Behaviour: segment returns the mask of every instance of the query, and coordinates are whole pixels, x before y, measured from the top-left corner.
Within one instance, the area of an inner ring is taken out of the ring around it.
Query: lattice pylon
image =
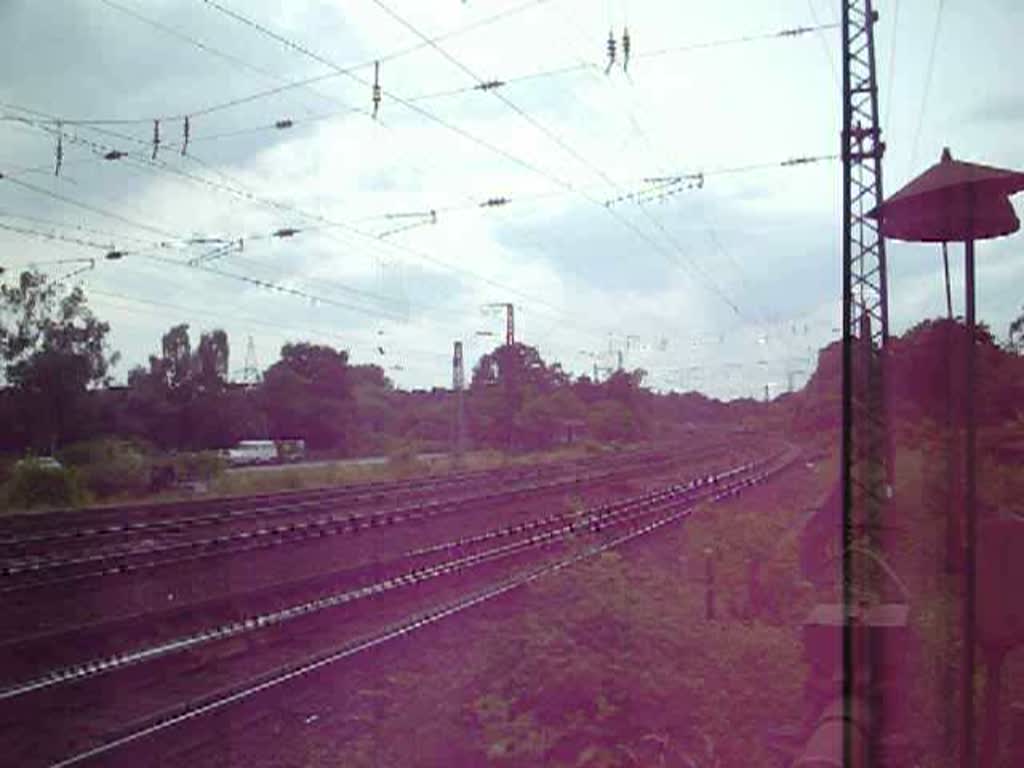
[[[882,162],[885,146],[881,136],[875,57],[874,26],[878,19],[871,0],[843,0],[841,29],[843,57],[843,121],[842,144],[843,176],[843,413],[842,469],[843,495],[843,603],[847,612],[844,635],[843,694],[846,721],[870,722],[869,751],[877,756],[888,729],[876,699],[869,712],[855,713],[871,689],[876,687],[885,661],[852,630],[851,615],[862,600],[880,599],[882,587],[875,573],[855,565],[852,547],[861,545],[881,555],[884,549],[882,530],[887,502],[892,493],[892,455],[888,424],[885,373],[889,331],[886,250],[877,222],[867,215],[883,201]],[[850,765],[852,734],[844,733],[844,764]]]
[[[873,26],[879,19],[870,0],[844,0],[842,31],[844,40],[842,153],[844,168],[843,312],[844,316],[844,481],[847,487],[847,508],[852,512],[852,533],[863,534],[876,546],[881,510],[891,493],[892,463],[889,447],[884,369],[888,342],[888,295],[885,241],[878,230],[878,222],[867,215],[882,202],[882,159],[885,148],[880,129]]]

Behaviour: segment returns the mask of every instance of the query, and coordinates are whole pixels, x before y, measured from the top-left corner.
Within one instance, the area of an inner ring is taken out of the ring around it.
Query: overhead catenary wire
[[[158,306],[162,306],[182,310],[192,314],[200,314],[233,321],[243,320],[247,323],[255,323],[282,330],[295,330],[276,321],[272,322],[240,317],[237,313],[212,312],[208,309],[200,309],[119,294],[106,290],[90,287],[90,294],[98,294]],[[81,240],[54,233],[6,225],[0,222],[0,230],[6,230],[21,235],[59,241],[98,250],[109,255],[108,246],[102,242]],[[262,286],[285,292],[330,306],[338,305],[337,301],[308,294],[289,288],[269,285],[269,281],[253,280],[246,276],[234,276],[247,282],[255,282]],[[40,266],[74,264],[88,264],[82,270],[94,268],[96,259],[91,258],[72,258],[43,261],[33,260],[23,265],[34,268]],[[167,264],[182,265],[180,261],[174,259],[157,257],[140,251],[116,251],[121,259],[127,255],[138,255],[144,258],[151,258]],[[316,335],[338,339],[351,340],[353,333],[343,336],[315,330]],[[446,354],[431,354],[427,353],[430,357],[438,359],[447,359]],[[78,272],[74,272],[59,279],[64,281]],[[368,339],[363,342],[368,346],[373,339]],[[204,270],[224,275],[225,273],[212,270]]]
[[[240,67],[268,79],[284,83],[289,81],[268,70],[231,54],[159,21],[141,12],[115,0],[99,0],[97,1],[173,38],[190,45],[207,54]],[[303,86],[321,98],[327,97],[309,86]],[[184,155],[184,144],[188,144],[187,137],[188,128],[186,126],[186,137],[181,151]],[[188,127],[189,115],[182,115],[185,121]]]
[[[152,298],[131,295],[93,287],[89,289],[90,297],[94,295],[121,302],[127,302],[147,307],[155,307],[174,310],[181,313],[186,317],[207,317],[218,321],[225,326],[240,330],[251,332],[260,327],[277,331],[278,336],[288,335],[314,337],[330,343],[351,350],[358,345],[370,349],[375,337],[370,331],[360,334],[350,331],[344,334],[324,328],[317,329],[274,320],[243,315],[236,312],[218,312],[206,307],[200,308]],[[433,353],[411,348],[401,348],[401,355],[437,360],[449,360],[446,353]],[[152,319],[153,313],[147,309],[120,306],[120,310],[144,315]],[[447,369],[440,365],[439,375],[442,379]],[[373,354],[368,354],[369,359],[373,359]],[[257,331],[262,336],[266,335]]]
[[[565,310],[527,293],[485,277],[467,268],[452,264],[406,245],[392,244],[393,246],[428,262],[452,271],[462,273],[482,283],[496,287],[537,304],[544,305],[558,313],[568,316]],[[263,203],[279,210],[289,210],[302,213],[295,207],[262,198],[249,192],[204,179],[172,167],[162,164],[165,169],[175,175],[182,176],[235,195],[243,199],[253,202]],[[360,237],[380,242],[376,236],[362,231],[347,223],[332,220],[317,214],[303,214],[331,228],[341,228]],[[146,143],[141,140],[100,127],[87,126],[91,130],[97,130],[109,135],[119,135],[122,139]],[[21,109],[38,116],[46,116],[36,110],[30,110],[12,105],[5,105],[10,108]],[[415,109],[444,124],[449,125],[423,110]],[[200,162],[195,156],[189,154],[189,159],[195,162]],[[520,162],[515,156],[504,153],[509,157]],[[472,138],[477,139],[466,132],[462,132]],[[139,159],[149,161],[149,157]],[[492,148],[488,142],[482,142]],[[323,232],[325,228],[321,227],[319,231]],[[499,152],[504,151],[494,147]]]
[[[187,267],[243,282],[280,293],[286,294],[316,303],[343,308],[393,320],[403,318],[396,313],[341,301],[322,295],[284,285],[277,281],[268,280],[209,266],[212,254],[223,255],[217,252],[222,248],[236,248],[235,240],[224,244],[217,249],[200,257],[184,260],[156,255],[175,247],[180,248],[189,243],[187,238],[177,238],[173,241],[151,242],[148,247],[130,250],[118,249],[110,244],[78,238],[58,233],[0,223],[0,229],[24,236],[68,243],[101,251],[110,259],[119,259],[131,255],[177,266]],[[377,300],[392,301],[387,297],[381,297],[346,286],[346,290],[364,299],[369,298]],[[261,236],[250,236],[252,240],[277,236],[276,232]]]
[[[613,209],[605,206],[600,200],[573,185],[531,165],[532,170],[546,176],[567,189],[578,191],[586,199],[600,209],[606,211],[621,224],[652,246],[670,261],[681,267],[679,259],[683,252],[679,244],[659,221],[642,208],[645,217],[656,227],[675,249],[675,254],[667,251],[632,222]],[[547,137],[565,152],[613,186],[618,186],[603,170],[595,165],[557,134],[498,91],[488,91],[497,99]],[[479,83],[486,82],[471,69],[390,8],[383,0],[371,0],[397,22],[428,44],[447,60]],[[703,273],[703,279],[706,285],[738,315],[742,314],[735,302],[723,292],[710,275]],[[704,272],[694,260],[690,259],[689,263],[695,274]],[[213,0],[203,0],[207,3],[217,5]],[[522,159],[515,159],[522,165]],[[509,154],[501,150],[502,154]]]
[[[691,181],[696,184],[695,189],[703,188],[702,179],[713,176],[740,174],[750,172],[815,164],[838,159],[838,154],[821,154],[788,157],[784,159],[734,166],[713,167],[682,171],[676,174],[643,177],[632,183],[667,187]],[[570,190],[552,191],[509,197],[495,197],[462,205],[454,204],[438,206],[425,212],[401,213],[388,212],[366,217],[362,220],[377,218],[397,218],[405,216],[431,218],[442,212],[447,213],[508,205],[515,202],[533,201],[568,194],[577,194],[580,190],[588,192],[599,192],[608,188],[607,184],[599,186],[587,186],[579,185]],[[92,148],[97,156],[110,160],[129,159],[146,160],[141,154],[134,154],[68,133],[63,134],[72,141]],[[194,181],[223,190],[223,184],[192,175],[158,161],[157,169],[184,176]],[[101,128],[89,128],[113,137],[149,146],[145,140]],[[642,196],[645,190],[641,189],[604,201],[605,205]],[[19,118],[20,122],[53,132],[45,120]],[[236,182],[235,188],[229,191],[237,195],[247,195]],[[189,157],[192,161],[210,169],[209,164],[196,157]],[[306,227],[307,231],[319,231],[325,227]]]
[[[332,72],[316,77],[290,82],[280,87],[258,91],[249,95],[207,106],[197,106],[189,112],[134,118],[98,118],[52,117],[55,123],[59,118],[63,124],[70,126],[122,126],[152,124],[154,120],[169,122],[197,118],[275,96],[285,91],[303,87],[328,79],[346,76],[355,76],[355,72],[366,69],[408,53],[426,48],[449,37],[443,34],[425,40],[416,45],[399,52],[344,68],[332,64]],[[839,28],[837,23],[823,23],[810,26],[789,27],[773,31],[685,44],[646,51],[632,50],[631,60],[659,58],[664,56],[766,41],[791,39],[814,33]],[[494,90],[516,84],[544,78],[556,77],[598,68],[595,63],[579,62],[548,69],[478,82],[474,84],[404,97],[404,101],[413,103],[479,91]],[[218,4],[213,5],[236,18],[246,18]],[[372,114],[372,110],[352,107],[350,112]],[[270,130],[276,125],[273,123],[246,131]],[[348,110],[324,115],[319,119],[348,114]],[[308,122],[318,117],[308,116],[304,118],[296,118],[294,122]],[[337,100],[332,97],[313,91],[322,98]],[[219,139],[233,134],[225,132],[215,136]],[[280,78],[260,69],[270,77]],[[372,81],[361,80],[372,87]],[[192,140],[208,140],[196,136]],[[320,56],[308,50],[308,55]]]
[[[172,113],[156,116],[128,118],[72,118],[64,122],[75,125],[133,125],[150,124],[155,118],[169,121],[182,120],[187,116],[194,118],[204,116],[280,94],[292,90],[303,88],[347,74],[372,67],[375,62],[383,63],[409,55],[425,48],[427,44],[419,43],[348,66],[342,71],[332,66],[330,72],[287,82],[280,86],[183,112]],[[450,39],[496,23],[545,4],[553,0],[529,0],[518,5],[500,11],[471,23],[441,33],[434,38],[438,42]],[[100,0],[111,7],[116,7],[153,26],[195,45],[196,40],[173,29],[140,14],[110,0]],[[214,54],[241,63],[240,59],[219,52]],[[211,51],[213,47],[204,45],[204,49]],[[247,68],[253,69],[253,65],[246,64]]]
[[[926,68],[924,85],[921,92],[921,104],[917,114],[916,126],[911,148],[910,165],[912,169],[916,162],[924,120],[927,110],[936,60],[936,56],[941,29],[945,0],[938,0],[935,19]]]
[[[298,214],[321,224],[318,231],[330,238],[329,229],[342,229],[360,238],[378,243],[382,242],[377,236],[363,231],[349,223],[330,219],[322,215],[303,211],[295,206],[257,195],[234,183],[225,184],[201,177],[171,166],[162,160],[154,161],[140,153],[134,159],[143,163],[142,167],[152,167],[232,195],[245,201],[258,203],[274,209]],[[496,287],[537,304],[544,305],[558,313],[567,315],[565,310],[518,289],[501,283],[460,265],[456,265],[404,244],[390,243],[391,246],[442,268],[463,274],[482,283]],[[74,137],[76,142],[89,146],[98,154],[110,150],[109,146]],[[143,140],[98,127],[89,127],[106,134],[118,136],[123,139],[146,144]],[[202,163],[195,155],[188,155],[190,160]],[[52,131],[43,123],[37,127]],[[31,120],[21,118],[24,123],[32,124]]]
[[[212,274],[246,283],[282,294],[306,300],[311,303],[338,307],[373,315],[396,321],[404,320],[403,317],[392,312],[382,311],[332,299],[323,295],[297,289],[274,281],[255,278],[251,276],[205,266],[201,264],[190,264],[184,261],[141,251],[132,251],[134,255],[166,264],[189,267]],[[188,239],[175,237],[171,233],[163,231],[169,239],[150,244],[156,252],[175,246],[179,247]],[[338,286],[344,290],[358,294],[367,293],[345,286]],[[108,213],[90,205],[87,209],[102,214]],[[129,224],[139,224],[119,215],[119,220]],[[63,195],[61,199],[73,203],[77,203]]]
[[[766,39],[770,37],[791,37],[813,31],[813,28],[797,28],[795,29],[789,29],[767,35],[755,36],[748,36],[744,38],[738,38],[731,40],[708,44],[700,44],[693,46],[683,46],[672,49],[665,49],[653,52],[646,55],[662,55],[673,50],[691,50],[702,47],[708,47],[712,45],[729,44],[757,39]],[[733,307],[734,311],[739,312],[738,308],[735,303],[725,297],[720,288],[714,290]],[[650,220],[656,225],[668,239],[672,240],[669,234],[659,222],[652,218]],[[236,18],[243,19],[240,15],[236,14],[225,9],[217,3],[210,3],[219,9],[228,13]],[[312,55],[311,53],[292,43],[292,46],[308,55]],[[473,88],[478,88],[489,85],[487,82],[481,82]],[[431,41],[424,36],[424,45],[430,45]],[[627,222],[623,222],[629,226],[635,230],[635,228]],[[673,241],[674,245],[679,248],[678,243]],[[563,148],[572,149],[567,147],[562,143]],[[822,25],[826,28],[833,25]],[[251,26],[253,23],[246,20]],[[287,43],[283,38],[277,37]],[[281,125],[279,120],[276,125]],[[260,25],[256,25],[258,29]]]
[[[899,12],[902,3],[898,0],[893,1],[892,23],[891,28],[892,42],[890,46],[890,53],[888,62],[887,83],[885,91],[883,126],[883,132],[887,131],[890,124],[889,119],[891,114],[893,89],[895,80],[895,71],[897,46],[896,44],[899,21]]]

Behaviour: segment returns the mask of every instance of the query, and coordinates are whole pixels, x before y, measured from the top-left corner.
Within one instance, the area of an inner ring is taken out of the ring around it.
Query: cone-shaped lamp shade
[[[1011,234],[1020,228],[1020,222],[1009,200],[1010,195],[1024,189],[1024,173],[954,160],[946,149],[941,160],[889,198],[868,214],[879,221],[881,233],[886,237],[909,241],[928,242],[961,241],[987,239]]]

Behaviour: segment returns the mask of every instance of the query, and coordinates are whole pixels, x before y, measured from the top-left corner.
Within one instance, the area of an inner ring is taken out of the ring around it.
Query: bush
[[[415,473],[418,467],[418,452],[413,444],[409,443],[392,450],[388,457],[388,468],[396,479],[400,479],[409,477]]]
[[[150,478],[150,461],[145,452],[137,445],[128,441],[110,438],[102,438],[72,445],[61,451],[61,459],[67,465],[78,468],[84,485],[98,497],[108,497],[121,494],[140,494],[147,490]]]
[[[177,479],[181,481],[196,481],[209,482],[221,474],[226,467],[226,459],[216,451],[202,451],[204,452],[178,454],[174,460]]]
[[[13,467],[6,489],[5,506],[9,508],[27,509],[40,506],[55,507],[64,507],[80,504],[84,498],[76,469],[47,467],[31,460],[24,460]]]

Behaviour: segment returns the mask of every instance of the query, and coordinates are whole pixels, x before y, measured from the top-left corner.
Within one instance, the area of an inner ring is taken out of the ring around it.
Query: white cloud
[[[759,394],[767,381],[778,387],[832,336],[838,302],[840,164],[707,177],[704,189],[684,192],[642,211],[628,204],[605,210],[602,201],[636,190],[645,176],[740,166],[832,152],[839,146],[838,31],[652,57],[644,53],[811,24],[807,2],[779,3],[551,0],[444,41],[442,48],[484,79],[507,79],[586,62],[602,68],[607,31],[628,25],[634,45],[630,74],[583,71],[511,82],[499,92],[530,118],[479,90],[414,103],[430,116],[407,109],[394,99],[473,86],[472,78],[432,48],[390,59],[383,55],[421,42],[372,2],[225,0],[226,5],[344,67],[383,57],[380,120],[354,113],[303,123],[306,116],[370,108],[370,88],[345,76],[196,117],[190,153],[206,167],[165,148],[160,156],[170,166],[284,205],[276,208],[161,171],[102,161],[81,146],[66,145],[64,172],[52,177],[53,136],[18,123],[0,122],[0,171],[43,168],[16,178],[183,238],[198,235],[247,238],[245,252],[225,255],[216,266],[321,297],[319,302],[140,257],[98,266],[86,278],[129,366],[157,347],[160,333],[176,321],[227,328],[240,366],[247,335],[253,335],[265,366],[284,340],[306,337],[351,348],[354,360],[380,362],[404,386],[442,385],[449,379],[451,340],[466,338],[470,362],[494,340],[475,333],[501,325],[478,310],[487,301],[515,301],[520,338],[577,371],[589,370],[592,354],[631,343],[626,363],[646,366],[659,386],[695,385],[721,395]],[[0,100],[67,117],[180,115],[330,69],[198,3],[115,1],[235,59],[214,56],[97,0],[67,0],[62,15],[21,0],[0,8],[0,22],[20,32],[0,55],[0,68],[20,74],[0,87]],[[1013,165],[1022,114],[1013,107],[1015,39],[1002,15],[1020,10],[997,0],[947,10],[915,161],[911,167],[935,11],[934,2],[908,0],[883,11],[876,33],[887,133],[887,183],[891,192],[948,144],[958,156]],[[892,303],[894,331],[943,310],[941,274],[893,246]],[[28,214],[110,231],[122,248],[154,233],[9,185],[0,184],[0,213]],[[1022,277],[1012,240],[986,247],[979,269],[982,314],[999,331],[1022,300],[1008,287]],[[386,2],[429,37],[516,7],[520,2]],[[2,232],[4,263],[10,266],[77,253]],[[110,126],[124,138],[73,128],[92,140],[146,154],[152,125]],[[378,237],[408,219],[387,215],[437,210],[438,222]],[[217,133],[246,131],[288,117],[296,127],[210,139]],[[162,123],[165,142],[181,141],[180,120]],[[305,229],[292,239],[257,239],[282,227]],[[819,21],[834,22],[834,12],[814,3]],[[170,249],[159,255],[184,260],[197,252]],[[508,197],[508,206],[481,209],[479,202]],[[718,291],[742,309],[738,317]],[[372,66],[354,74],[372,79]]]

